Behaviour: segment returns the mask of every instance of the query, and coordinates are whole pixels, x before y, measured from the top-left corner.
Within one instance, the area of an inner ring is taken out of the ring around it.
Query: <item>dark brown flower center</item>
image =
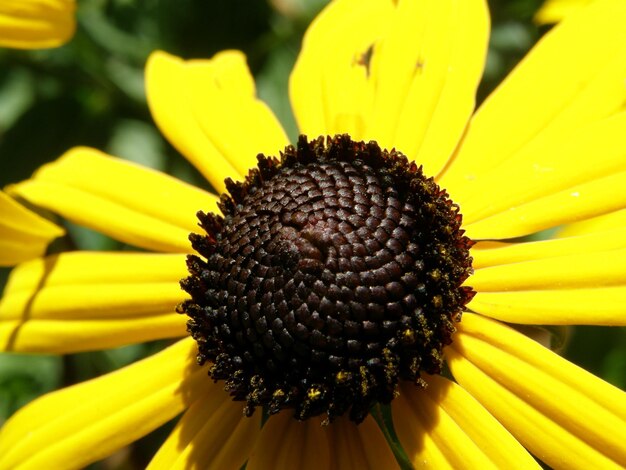
[[[235,400],[245,400],[247,416],[258,406],[266,406],[270,414],[292,407],[298,420],[325,413],[329,420],[348,412],[353,421],[361,422],[375,403],[388,403],[396,396],[399,379],[421,384],[420,372],[440,373],[442,365],[442,348],[451,342],[455,324],[473,293],[471,288],[460,286],[471,273],[470,240],[462,234],[459,210],[438,185],[398,151],[382,151],[376,143],[353,142],[346,134],[327,139],[319,138],[310,142],[302,135],[296,148],[288,146],[279,160],[259,155],[259,164],[242,183],[226,182],[230,195],[221,196],[222,216],[199,213],[200,224],[208,234],[190,236],[193,246],[203,258],[188,256],[189,277],[180,283],[192,298],[180,304],[179,311],[189,315],[188,329],[199,345],[199,363],[210,362],[209,376],[222,381]]]

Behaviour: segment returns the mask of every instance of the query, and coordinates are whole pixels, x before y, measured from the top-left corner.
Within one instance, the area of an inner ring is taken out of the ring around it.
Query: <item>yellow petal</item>
[[[484,268],[527,261],[559,257],[583,253],[595,253],[626,248],[626,220],[619,228],[612,229],[556,239],[543,240],[535,242],[517,243],[489,242],[479,242],[472,247],[472,266],[477,270]]]
[[[374,51],[372,58],[372,78],[371,83],[374,105],[369,119],[368,136],[390,144],[421,164],[427,174],[436,175],[451,156],[474,110],[476,89],[482,75],[486,55],[489,32],[489,15],[486,2],[479,0],[458,1],[454,0],[399,1],[395,21],[390,27],[389,33]]]
[[[186,334],[186,318],[172,311],[135,318],[129,318],[85,320],[62,320],[54,319],[0,322],[0,350],[12,352],[44,353],[61,354],[108,349],[121,346],[159,339],[180,338]]]
[[[188,82],[193,93],[192,110],[204,133],[240,175],[246,175],[250,169],[256,166],[258,153],[277,156],[289,142],[287,137],[279,122],[267,105],[257,98],[253,78],[246,64],[245,56],[240,51],[226,51],[215,56],[212,65],[208,65],[206,61],[187,61]]]
[[[534,21],[539,24],[549,24],[556,23],[562,20],[566,17],[578,11],[583,7],[590,3],[593,0],[547,0],[535,14]]]
[[[549,153],[560,144],[569,149],[567,140],[580,131],[582,143],[593,137],[593,124],[604,120],[623,109],[626,92],[624,81],[626,69],[626,4],[622,0],[600,0],[593,3],[581,13],[565,20],[547,34],[542,39],[498,88],[481,106],[472,120],[454,161],[440,181],[465,212],[473,212],[503,196],[496,188],[486,188],[482,181],[488,174],[491,182],[497,173],[510,174],[509,166],[521,160],[530,166],[529,171],[536,175],[546,174],[548,178],[553,174],[558,182],[560,171],[567,175],[570,164],[569,152],[560,151],[557,156]],[[572,167],[582,174],[593,170],[593,159],[602,157],[601,152],[611,148],[610,144],[598,141],[599,151],[595,151],[584,169]],[[525,178],[505,179],[512,191],[526,184]],[[471,208],[466,200],[469,194],[474,194]],[[483,194],[482,198],[475,197],[478,190]],[[550,165],[544,164],[546,158]]]
[[[280,124],[265,103],[257,99],[253,79],[247,67],[244,54],[237,51],[226,51],[218,54],[210,60],[194,60],[186,61],[163,52],[155,52],[150,56],[146,69],[146,85],[149,105],[155,121],[163,133],[182,154],[193,163],[220,193],[225,191],[224,179],[228,178],[241,179],[257,162],[257,154],[276,155],[288,144],[288,140]]]
[[[315,470],[325,468],[331,468],[331,457],[328,440],[319,420],[315,419],[309,419],[303,422],[297,421],[289,411],[284,411],[269,418],[263,428],[254,448],[251,453],[246,470],[287,469]]]
[[[626,206],[626,193],[623,189],[626,185],[626,170],[599,179],[573,186],[567,189],[512,207],[507,210],[473,223],[464,226],[469,237],[475,239],[498,239],[518,237],[538,232],[542,230],[560,225],[576,222],[600,215],[619,210]]]
[[[343,470],[370,468],[392,469],[397,468],[397,463],[382,433],[373,419],[369,417],[358,426],[349,420],[347,416],[338,418],[328,426],[322,426],[319,419],[311,419],[301,422],[294,419],[292,413],[285,411],[270,417],[265,424],[247,465],[247,469],[290,468],[306,469],[339,468]]]
[[[468,306],[472,310],[506,322],[528,324],[563,325],[574,325],[578,324],[593,325],[626,325],[626,286],[612,286],[614,287],[583,288],[560,290],[545,290],[490,292],[478,292]],[[471,285],[471,278],[467,284]]]
[[[333,421],[330,425],[323,429],[326,433],[331,452],[331,460],[336,468],[344,470],[381,469],[390,470],[399,468],[396,460],[382,432],[372,417],[368,416],[363,422],[357,425],[345,415]]]
[[[430,174],[436,174],[446,162],[456,145],[474,108],[474,97],[484,64],[489,27],[488,12],[483,1],[415,1],[395,2],[339,0],[330,4],[312,24],[305,37],[302,50],[291,77],[290,94],[296,116],[302,132],[310,135],[348,133],[355,139],[375,140],[385,148],[395,147],[423,165]]]
[[[214,384],[208,383],[209,392],[200,396],[188,409],[150,463],[147,469],[185,469],[194,468],[210,470],[239,470],[246,461],[261,429],[261,413],[257,412],[252,418],[245,417],[242,412],[242,402],[236,402],[224,391],[221,383]]]
[[[55,212],[76,223],[93,229],[119,240],[139,247],[158,251],[175,252],[191,252],[188,236],[191,231],[198,231],[196,214],[199,210],[217,212],[217,196],[201,190],[162,173],[121,160],[110,157],[94,149],[78,147],[69,151],[58,160],[39,169],[31,179],[8,188],[9,192],[16,194],[35,204]]]
[[[402,384],[400,396],[392,403],[394,426],[404,450],[415,467],[442,468],[539,468],[535,461],[527,452],[494,417],[489,414],[477,401],[457,384],[438,376],[427,376],[428,387],[422,391],[412,384]]]
[[[200,391],[207,386],[206,369],[197,366],[195,358],[197,347],[194,341],[188,338],[151,357],[106,375],[44,396],[23,408],[8,421],[0,432],[0,469],[79,468],[107,456],[143,436],[174,417],[193,401]]]
[[[54,239],[63,235],[64,230],[22,206],[6,194],[0,190],[0,266],[11,266],[30,259],[35,258],[44,254],[49,243]]]
[[[0,47],[7,47],[25,49],[50,48],[62,45],[73,36],[75,29],[75,0],[1,0],[0,5]]]
[[[290,78],[289,91],[293,110],[301,132],[311,137],[341,133],[348,133],[356,140],[365,139],[367,120],[373,106],[368,74],[367,62],[371,47],[383,38],[395,13],[392,1],[368,0],[341,0],[331,2],[310,25],[304,37],[301,50]],[[384,145],[391,142],[379,142]]]
[[[589,219],[573,224],[568,225],[560,229],[555,236],[562,237],[570,237],[588,234],[626,227],[626,209],[620,210]]]
[[[451,348],[446,350],[450,367],[457,381],[476,398],[531,452],[553,468],[617,468],[626,465],[626,448],[623,444],[623,432],[626,427],[626,394],[574,365],[509,327],[477,315],[465,314]]]
[[[621,113],[574,130],[570,130],[562,137],[538,138],[519,152],[514,160],[484,173],[474,181],[475,184],[462,187],[454,193],[454,199],[463,209],[463,221],[468,225],[530,201],[626,170],[626,113]],[[623,62],[626,63],[626,47]],[[626,77],[626,66],[623,73]],[[477,191],[480,186],[483,190]]]
[[[0,309],[3,318],[18,318],[22,317],[67,319],[123,317],[137,317],[161,311],[172,310],[185,296],[178,283],[187,273],[184,254],[158,254],[123,252],[68,252],[24,263],[13,270],[6,286]]]
[[[13,270],[0,301],[0,349],[4,351],[62,353],[101,349],[150,340],[184,336],[186,317],[175,313],[175,306],[185,298],[178,281],[186,276],[185,255],[160,255],[152,254],[75,252],[56,255],[24,263]]]
[[[5,351],[28,352],[65,353],[109,348],[151,340],[184,336],[186,331],[186,318],[176,313],[174,306],[184,298],[177,279],[157,280],[159,273],[149,270],[169,268],[169,273],[160,272],[162,278],[175,278],[184,262],[180,256],[162,262],[151,255],[141,255],[97,253],[91,254],[71,253],[25,263],[13,271],[0,302],[0,349]],[[146,277],[129,278],[133,274]]]
[[[626,293],[623,269],[626,244],[626,229],[615,229],[573,237],[535,242],[513,244],[489,242],[478,243],[472,250],[475,274],[466,282],[479,292],[469,305],[471,309],[491,317],[514,323],[537,324],[565,324],[622,325],[626,323],[625,309]]]
[[[626,284],[626,249],[607,251],[575,254],[494,266],[476,270],[470,281],[473,288],[478,292],[496,292],[530,290],[563,290],[563,295],[567,295],[567,289],[605,287]]]

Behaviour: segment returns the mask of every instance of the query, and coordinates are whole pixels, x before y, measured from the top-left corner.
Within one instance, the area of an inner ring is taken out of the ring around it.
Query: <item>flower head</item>
[[[188,257],[189,276],[181,284],[192,298],[180,304],[180,312],[190,315],[189,330],[199,346],[199,362],[211,361],[210,376],[227,381],[225,388],[237,399],[245,399],[248,417],[257,406],[267,406],[271,415],[285,408],[295,408],[295,416],[302,420],[324,413],[328,422],[349,411],[350,419],[360,424],[376,403],[389,403],[397,396],[399,379],[424,385],[420,372],[441,373],[443,361],[442,348],[449,344],[464,307],[474,295],[470,287],[461,285],[471,273],[470,240],[463,235],[458,209],[431,178],[425,178],[421,170],[396,151],[384,152],[375,143],[353,142],[347,134],[308,142],[305,135],[282,153],[281,161],[259,155],[258,169],[252,170],[244,183],[226,182],[231,196],[223,195],[219,206],[224,217],[200,212],[199,219],[206,236],[191,235],[192,245],[207,261],[197,256]]]
[[[289,84],[292,104],[303,137],[292,147],[270,109],[258,99],[242,53],[226,50],[210,60],[185,61],[158,51],[150,59],[146,71],[149,104],[161,132],[206,176],[220,196],[90,149],[76,148],[7,191],[71,220],[153,253],[62,253],[20,265],[14,270],[0,306],[0,343],[5,350],[67,352],[109,347],[147,340],[187,336],[184,316],[174,313],[175,305],[189,316],[190,335],[154,356],[110,374],[45,396],[19,411],[0,432],[0,467],[79,467],[103,457],[186,411],[151,463],[152,467],[276,468],[395,467],[390,422],[406,457],[415,467],[538,467],[530,453],[555,468],[601,468],[626,465],[624,393],[563,359],[522,333],[525,325],[626,324],[624,274],[625,95],[626,4],[618,0],[601,0],[550,31],[474,114],[474,96],[487,53],[488,15],[484,2],[336,0],[310,26]],[[563,223],[572,225],[556,239],[534,242],[513,240]],[[379,403],[390,403],[390,416],[384,419]],[[264,421],[255,406],[274,414]]]

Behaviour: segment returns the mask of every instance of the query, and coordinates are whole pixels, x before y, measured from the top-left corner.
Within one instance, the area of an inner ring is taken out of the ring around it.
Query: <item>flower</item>
[[[6,47],[22,49],[34,49],[58,47],[66,42],[73,36],[75,29],[75,0],[3,0],[0,4],[0,47]]]
[[[423,373],[426,389],[403,382],[391,406],[393,426],[407,457],[415,467],[536,467],[530,452],[553,468],[604,468],[626,466],[624,393],[572,364],[522,333],[533,325],[625,325],[625,154],[626,116],[623,111],[626,46],[626,4],[620,0],[600,0],[552,29],[474,114],[474,96],[485,61],[489,16],[484,2],[336,0],[323,11],[308,30],[290,82],[290,97],[301,132],[309,136],[347,134],[354,140],[375,140],[383,148],[397,148],[424,167],[460,206],[467,235],[478,242],[472,249],[474,273],[466,282],[476,291],[444,355],[453,379]],[[7,189],[11,194],[129,244],[158,253],[63,253],[25,263],[14,269],[0,306],[0,343],[4,350],[60,353],[110,347],[153,339],[185,337],[185,320],[173,311],[182,298],[177,282],[187,275],[183,261],[191,249],[186,234],[199,232],[194,215],[198,210],[219,213],[218,196],[89,148],[77,148],[37,172],[33,178]],[[359,426],[342,417],[323,427],[315,417],[300,423],[286,410],[262,422],[261,412],[243,418],[241,403],[235,402],[195,364],[197,345],[186,337],[157,354],[115,372],[44,396],[16,413],[0,432],[0,468],[80,467],[110,454],[185,411],[152,462],[152,468],[199,467],[246,468],[394,468],[395,462],[383,431],[370,415]],[[253,82],[241,53],[226,50],[210,60],[185,61],[159,51],[151,56],[146,71],[149,105],[161,132],[224,194],[228,177],[242,178],[255,164],[256,154],[276,155],[289,141],[267,106],[256,98]],[[513,240],[545,229],[570,224],[556,239],[532,242]]]
[[[536,13],[534,19],[538,24],[547,24],[556,23],[572,13],[581,9],[591,3],[592,0],[547,0]]]
[[[47,247],[52,240],[63,235],[64,230],[33,212],[20,205],[5,193],[0,191],[0,212],[3,216],[0,220],[0,266],[12,266],[24,261],[43,256]]]

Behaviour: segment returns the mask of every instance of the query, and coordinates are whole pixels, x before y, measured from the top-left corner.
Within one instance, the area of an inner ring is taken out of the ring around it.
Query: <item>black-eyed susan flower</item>
[[[269,468],[395,468],[396,438],[413,466],[438,468],[539,467],[532,455],[554,468],[616,468],[626,465],[624,393],[565,360],[521,332],[533,325],[626,324],[625,145],[626,5],[620,0],[602,0],[551,30],[474,114],[474,96],[484,63],[489,25],[485,2],[339,0],[330,4],[310,26],[290,81],[290,98],[302,135],[292,146],[268,107],[256,98],[254,84],[241,53],[226,50],[210,60],[187,61],[159,52],[151,56],[146,70],[149,105],[161,131],[206,177],[220,196],[91,149],[76,148],[8,191],[29,202],[149,252],[62,253],[19,265],[13,272],[0,305],[0,343],[6,351],[74,352],[165,338],[184,337],[160,353],[118,371],[44,396],[16,413],[0,432],[0,464],[3,468],[80,467],[110,454],[183,412],[181,419],[151,462],[151,468]],[[518,243],[512,239],[569,223],[557,239]],[[373,419],[387,403],[392,419]]]
[[[56,47],[65,43],[73,36],[75,29],[75,0],[1,0],[0,5],[0,47],[7,47],[23,49],[35,49]]]

